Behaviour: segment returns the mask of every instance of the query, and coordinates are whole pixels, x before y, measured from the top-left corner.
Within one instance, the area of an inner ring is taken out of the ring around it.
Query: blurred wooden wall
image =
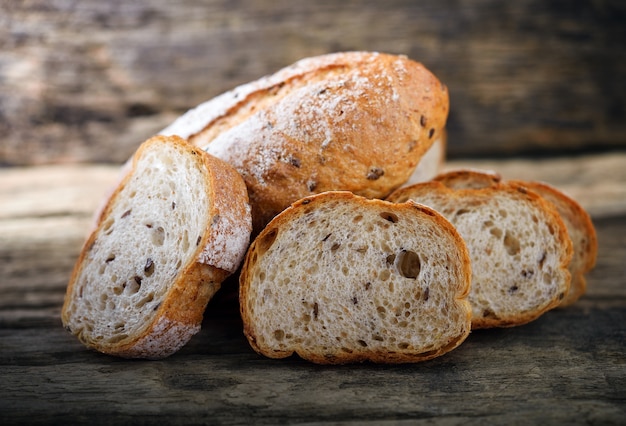
[[[626,148],[626,2],[615,0],[431,0],[349,1],[321,0],[213,0],[207,1],[129,0],[0,0],[0,165],[20,165],[59,162],[123,162],[142,141],[171,122],[179,113],[228,89],[274,71],[303,57],[344,50],[373,50],[404,54],[423,63],[450,87],[451,111],[448,123],[450,157],[461,157],[563,154]]]

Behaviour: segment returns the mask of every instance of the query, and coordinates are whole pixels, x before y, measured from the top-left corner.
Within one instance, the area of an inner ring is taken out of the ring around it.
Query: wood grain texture
[[[263,76],[304,57],[341,50],[373,50],[405,54],[429,67],[450,88],[449,150],[452,157],[516,154],[534,152],[559,154],[626,147],[626,113],[625,100],[626,50],[625,4],[611,0],[562,0],[504,2],[496,0],[361,1],[253,0],[164,1],[55,1],[36,0],[26,2],[0,1],[0,91],[0,164],[23,165],[56,162],[123,162],[139,144],[186,110],[234,86]]]
[[[365,364],[341,366],[317,366],[293,357],[283,360],[269,360],[254,353],[243,336],[236,298],[236,283],[230,280],[209,304],[201,331],[181,351],[162,361],[123,360],[88,351],[61,326],[60,313],[66,282],[90,223],[93,211],[119,174],[116,166],[58,166],[0,169],[0,393],[0,424],[290,424],[294,423],[321,424],[565,424],[620,425],[626,417],[626,216],[625,196],[616,204],[612,197],[626,192],[626,153],[550,160],[453,161],[447,167],[491,167],[507,177],[533,176],[582,194],[585,207],[592,211],[599,242],[598,266],[588,275],[588,293],[572,307],[550,311],[536,321],[518,328],[474,331],[460,347],[442,357],[420,364],[395,366]]]

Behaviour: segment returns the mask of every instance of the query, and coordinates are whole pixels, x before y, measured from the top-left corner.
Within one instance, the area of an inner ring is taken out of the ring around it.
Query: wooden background
[[[324,0],[181,0],[92,0],[26,1],[0,0],[0,165],[22,165],[58,162],[121,162],[130,156],[139,143],[171,122],[179,113],[236,85],[248,82],[307,56],[345,50],[373,50],[405,54],[426,66],[450,87],[449,149],[450,157],[573,154],[626,148],[626,3],[619,0],[434,0],[346,1]]]

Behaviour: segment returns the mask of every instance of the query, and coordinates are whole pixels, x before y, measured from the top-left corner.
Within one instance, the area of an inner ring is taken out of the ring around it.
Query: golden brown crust
[[[367,52],[346,52],[305,59],[270,76],[207,104],[207,120],[201,126],[202,114],[195,110],[196,122],[192,125],[184,117],[163,132],[177,132],[184,136],[188,129],[203,129],[189,135],[191,141],[233,165],[243,176],[249,189],[255,234],[275,215],[297,200],[309,195],[332,190],[345,190],[370,198],[382,198],[407,180],[426,151],[441,136],[448,114],[448,92],[444,85],[420,64],[405,57]]]
[[[205,308],[209,300],[219,289],[222,282],[236,269],[237,265],[228,269],[218,267],[239,262],[233,252],[212,252],[206,255],[207,248],[217,247],[211,241],[216,238],[215,220],[211,220],[207,225],[207,230],[199,243],[193,258],[198,260],[189,263],[176,275],[156,313],[149,322],[142,327],[139,333],[114,343],[93,340],[83,332],[76,336],[88,347],[108,354],[130,358],[142,358],[159,359],[170,355],[179,349],[199,330]],[[74,302],[75,293],[74,286],[90,251],[103,227],[103,220],[109,215],[116,200],[136,169],[136,165],[144,150],[152,144],[176,144],[194,152],[198,168],[206,169],[207,188],[209,188],[208,218],[213,218],[217,216],[234,215],[238,222],[235,228],[226,226],[219,228],[220,232],[231,232],[236,229],[248,234],[243,238],[248,242],[251,226],[247,195],[244,182],[232,167],[221,161],[211,157],[199,148],[193,147],[181,138],[157,136],[150,139],[140,146],[133,158],[131,171],[122,180],[109,199],[100,217],[99,223],[86,242],[79,256],[69,282],[62,311],[63,322],[68,328],[71,323],[69,305]],[[243,257],[247,243],[240,249],[239,260]],[[223,255],[232,257],[224,260]]]
[[[332,191],[307,197],[297,201],[274,218],[252,243],[245,257],[240,276],[239,297],[241,314],[244,327],[244,333],[253,349],[259,354],[272,358],[284,358],[296,354],[306,360],[320,364],[341,364],[367,361],[377,363],[409,363],[429,360],[447,353],[460,345],[469,335],[471,328],[471,307],[467,299],[470,290],[471,268],[469,254],[463,240],[451,223],[433,209],[410,201],[402,204],[391,204],[382,200],[364,198],[345,191]],[[391,210],[399,215],[420,213],[429,216],[441,229],[443,233],[451,235],[461,255],[462,281],[457,282],[456,288],[451,288],[456,303],[465,313],[463,330],[457,337],[437,348],[421,353],[413,353],[389,351],[373,351],[335,354],[331,356],[300,346],[291,350],[283,351],[258,345],[254,325],[248,309],[251,275],[258,257],[262,256],[276,237],[276,230],[282,228],[295,217],[312,211],[318,203],[324,203],[332,200],[351,200],[364,209],[380,209],[386,212]]]

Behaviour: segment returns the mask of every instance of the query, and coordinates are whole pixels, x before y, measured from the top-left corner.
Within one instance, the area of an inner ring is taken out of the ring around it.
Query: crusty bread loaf
[[[554,205],[564,221],[573,244],[573,256],[568,268],[572,277],[570,289],[559,306],[564,307],[572,305],[586,292],[587,285],[585,275],[595,266],[597,255],[597,238],[595,229],[588,213],[582,208],[578,202],[558,189],[546,183],[530,181],[515,181],[516,183],[527,187],[536,192]]]
[[[240,306],[245,333],[252,347],[259,353],[271,358],[284,358],[296,353],[303,358],[316,363],[331,364],[365,361],[393,363],[422,361],[439,356],[457,347],[467,336],[471,327],[471,309],[466,299],[471,275],[469,255],[461,237],[447,220],[430,208],[413,203],[395,204],[379,200],[368,200],[348,192],[327,192],[300,200],[274,218],[253,242],[245,258],[240,277]]]
[[[85,243],[68,285],[62,315],[63,325],[88,347],[105,353],[124,357],[163,358],[177,351],[199,330],[204,310],[223,280],[237,269],[249,244],[251,228],[251,214],[244,182],[231,166],[176,137],[154,137],[142,144],[133,158],[131,171],[121,182],[104,209],[97,227]]]
[[[343,190],[371,198],[384,197],[407,180],[424,154],[441,135],[447,118],[449,102],[447,89],[436,77],[420,64],[405,57],[372,52],[344,52],[304,59],[272,75],[239,87],[189,111],[160,133],[167,135],[179,135],[233,165],[243,176],[249,191],[255,233],[260,231],[272,217],[300,198],[329,190]]]
[[[395,191],[387,199],[396,202],[405,202],[409,199],[430,206],[440,212],[452,222],[466,242],[472,261],[472,282],[469,300],[473,309],[472,328],[504,327],[524,324],[535,319],[548,310],[557,306],[568,291],[570,284],[570,274],[567,268],[572,256],[572,243],[567,233],[565,225],[553,205],[526,187],[518,184],[501,182],[499,175],[472,170],[450,172],[439,176],[434,181],[418,184]]]

